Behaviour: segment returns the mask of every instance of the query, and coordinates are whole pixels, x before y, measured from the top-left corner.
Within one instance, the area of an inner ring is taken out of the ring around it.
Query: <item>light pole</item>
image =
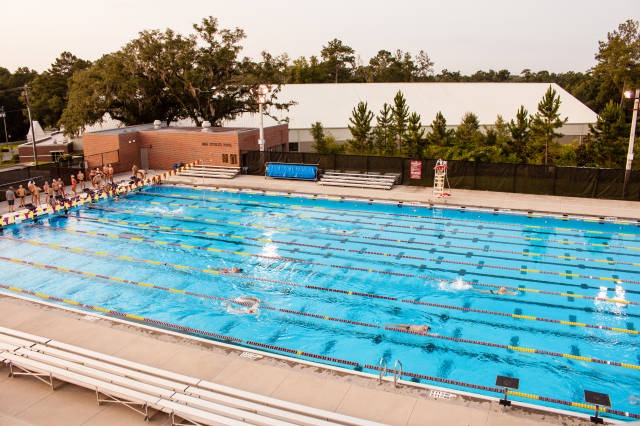
[[[34,161],[34,166],[37,166],[37,153],[35,133],[31,113],[29,99],[29,93],[28,91],[29,89],[27,85],[24,86],[25,93],[25,97],[28,114],[32,136],[32,142]]]
[[[0,118],[2,118],[4,123],[4,129],[5,139],[5,143],[8,143],[8,136],[6,124],[6,114],[4,110],[4,106],[0,106]]]
[[[625,98],[633,98],[634,102],[630,134],[625,172],[622,195],[623,195],[623,199],[626,195],[626,188],[631,170],[634,156],[634,145],[636,128],[636,124],[639,106],[640,98],[640,89],[636,89],[635,91],[628,91],[624,92]]]
[[[267,97],[270,91],[270,86],[263,84],[258,86],[256,93],[257,95],[257,100],[259,107],[259,142],[258,140],[260,151],[263,153],[265,150],[264,127],[263,120],[263,106],[267,101]]]

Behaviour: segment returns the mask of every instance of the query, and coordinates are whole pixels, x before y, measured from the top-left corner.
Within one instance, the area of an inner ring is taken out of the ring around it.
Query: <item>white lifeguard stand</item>
[[[447,175],[448,169],[447,162],[441,159],[438,159],[434,168],[434,175],[433,196],[440,198],[450,195],[450,188],[448,179]]]

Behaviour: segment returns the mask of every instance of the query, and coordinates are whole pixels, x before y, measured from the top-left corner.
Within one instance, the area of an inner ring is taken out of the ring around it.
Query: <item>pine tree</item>
[[[538,105],[538,110],[530,122],[531,134],[531,139],[534,145],[534,150],[539,151],[544,147],[544,164],[547,165],[549,161],[549,153],[555,140],[564,135],[556,131],[566,123],[567,118],[561,120],[559,110],[561,101],[555,90],[550,85],[547,91]]]
[[[377,153],[384,155],[393,155],[395,150],[394,134],[392,128],[392,109],[386,102],[376,118],[377,124],[374,130],[374,142]]]
[[[311,134],[314,141],[313,148],[316,152],[320,154],[324,154],[328,152],[327,146],[327,142],[326,137],[324,133],[324,128],[320,122],[314,122],[311,127]]]
[[[357,106],[353,108],[352,115],[349,119],[351,125],[347,125],[350,131],[353,139],[347,140],[351,151],[360,154],[371,153],[373,148],[372,143],[372,122],[374,115],[368,108],[368,104],[365,102],[359,102]]]
[[[403,152],[402,143],[407,126],[407,122],[409,117],[409,109],[404,96],[401,91],[398,91],[394,98],[394,105],[392,108],[392,130],[396,145],[395,149],[397,153]]]
[[[485,138],[480,129],[478,117],[474,113],[468,112],[463,117],[461,123],[455,131],[453,140],[454,140],[453,146],[447,151],[447,157],[451,159],[468,160],[486,160],[483,150],[485,143]]]
[[[509,131],[511,135],[512,142],[510,152],[515,156],[516,160],[522,163],[527,163],[529,159],[528,149],[530,137],[529,116],[528,112],[522,104],[516,114],[516,121],[511,120],[508,126]]]
[[[446,120],[442,113],[439,110],[431,125],[431,131],[426,135],[427,147],[425,154],[426,158],[434,158],[443,157],[446,150],[451,144],[453,134],[453,130],[447,128]]]
[[[407,128],[403,138],[403,154],[408,157],[416,159],[424,159],[425,138],[424,140],[425,131],[422,127],[421,116],[414,112],[408,118]]]
[[[598,116],[597,121],[595,125],[590,125],[590,131],[593,136],[589,141],[589,154],[591,154],[591,161],[598,167],[605,167],[609,168],[622,167],[625,165],[628,131],[628,127],[626,124],[623,110],[620,106],[612,101],[609,101]]]

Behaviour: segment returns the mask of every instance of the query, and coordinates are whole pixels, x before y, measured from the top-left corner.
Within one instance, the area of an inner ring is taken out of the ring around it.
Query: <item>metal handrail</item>
[[[398,380],[400,380],[402,375],[403,369],[402,363],[398,360],[396,360],[394,366],[394,383],[395,387],[398,387]],[[399,367],[399,374],[398,371],[398,365]]]
[[[381,357],[379,364],[380,368],[379,369],[379,383],[381,384],[383,379],[383,375],[385,375],[388,369],[388,365],[386,359],[383,357]]]

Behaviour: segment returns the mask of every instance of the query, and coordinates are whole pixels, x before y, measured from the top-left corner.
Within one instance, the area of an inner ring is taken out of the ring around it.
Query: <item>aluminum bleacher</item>
[[[260,425],[379,425],[374,422],[289,402],[245,391],[89,350],[76,346],[6,328],[0,327],[0,362],[8,366],[11,377],[30,376],[48,384],[54,391],[60,383],[69,383],[94,391],[98,404],[107,403],[121,404],[142,415],[147,420],[159,413],[167,413],[173,425],[183,424]]]
[[[379,189],[383,189],[390,190],[399,178],[399,174],[379,174],[369,173],[343,172],[328,170],[323,173],[323,174],[318,183],[322,185],[335,186],[355,187]]]
[[[236,177],[241,172],[239,167],[216,166],[201,164],[196,164],[191,167],[180,171],[178,174],[182,176],[206,178],[210,178],[231,179]]]

